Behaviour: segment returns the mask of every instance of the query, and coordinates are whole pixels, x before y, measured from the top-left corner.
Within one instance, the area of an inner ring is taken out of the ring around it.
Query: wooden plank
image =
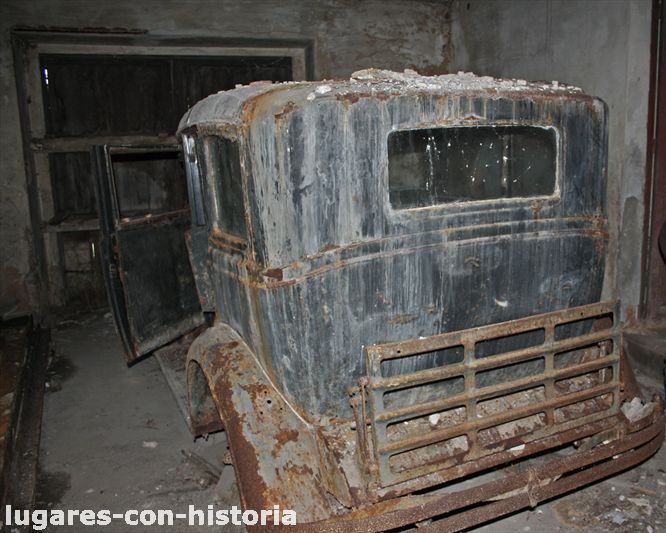
[[[32,138],[30,145],[31,149],[37,152],[47,152],[51,153],[64,152],[88,152],[93,145],[143,145],[147,144],[154,145],[172,145],[177,143],[176,137],[171,135],[114,135],[110,136],[76,137]]]

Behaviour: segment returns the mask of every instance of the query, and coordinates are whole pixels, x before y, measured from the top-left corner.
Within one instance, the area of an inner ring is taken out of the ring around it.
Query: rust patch
[[[322,254],[327,252],[335,250],[339,248],[339,246],[334,244],[327,244],[327,245],[323,247],[320,251]]]
[[[240,490],[241,499],[245,508],[254,508],[258,509],[265,508],[265,504],[273,504],[266,501],[265,495],[268,491],[268,487],[264,480],[259,474],[260,467],[252,443],[243,436],[243,422],[238,412],[233,409],[224,409],[223,423],[226,429],[230,445],[230,450]],[[218,396],[222,396],[221,401],[218,405],[233,405],[233,393],[231,389],[226,387],[220,387],[215,389]],[[252,499],[248,500],[250,494]]]
[[[480,258],[477,256],[466,256],[463,261],[465,265],[471,265],[475,267],[480,267]]]
[[[299,437],[299,433],[296,429],[291,429],[277,428],[277,429],[273,436],[275,440],[275,444],[271,451],[271,456],[275,459],[279,458],[282,452],[283,447],[287,444],[291,442],[298,443]]]
[[[388,323],[393,325],[398,324],[403,324],[415,321],[420,317],[416,314],[405,314],[403,315],[399,315],[389,320]]]
[[[378,301],[385,305],[390,305],[391,301],[387,298],[386,297],[384,293],[380,291],[377,291],[376,296]]]
[[[626,308],[626,321],[629,323],[634,323],[636,320],[637,315],[635,306],[633,305],[628,305]]]
[[[263,275],[266,277],[272,278],[277,280],[278,281],[282,281],[283,279],[283,270],[280,268],[270,268],[272,269],[268,269],[264,270]]]
[[[294,102],[290,101],[284,106],[284,107],[281,112],[275,114],[274,116],[277,122],[278,121],[283,120],[288,115],[295,111],[298,107]]]
[[[291,430],[284,430],[279,433],[277,437],[277,442],[282,445],[283,445],[289,442],[295,442],[298,440],[299,432],[293,429]]]
[[[242,387],[249,395],[252,399],[254,403],[255,402],[260,399],[263,400],[268,397],[269,389],[266,385],[258,383],[253,383],[251,384],[246,384]]]
[[[346,104],[355,104],[360,100],[361,96],[359,93],[343,93],[345,94],[338,93],[335,97],[337,101],[342,102]]]

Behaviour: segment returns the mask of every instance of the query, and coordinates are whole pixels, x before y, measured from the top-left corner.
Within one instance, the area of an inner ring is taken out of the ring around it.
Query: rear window
[[[554,195],[556,187],[556,135],[554,129],[534,126],[463,126],[399,131],[391,132],[388,137],[389,175],[389,193],[391,205],[397,209],[422,207],[459,202],[512,198],[525,198]]]

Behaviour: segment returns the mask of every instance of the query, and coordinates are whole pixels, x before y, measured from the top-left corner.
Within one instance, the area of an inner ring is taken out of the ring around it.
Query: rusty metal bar
[[[476,374],[472,366],[474,359],[474,343],[469,342],[464,344],[464,362],[468,368],[465,371],[464,378],[465,390],[476,390]],[[475,396],[471,396],[465,402],[466,416],[468,421],[477,419],[477,406],[478,398]],[[478,433],[475,427],[466,433],[467,442],[468,442],[469,453],[478,453],[479,448],[478,439]],[[384,424],[384,427],[389,424]]]
[[[381,454],[388,453],[398,453],[411,450],[446,440],[467,433],[468,431],[484,429],[543,412],[545,409],[561,407],[608,393],[616,391],[618,385],[612,383],[561,396],[557,398],[519,409],[511,410],[507,412],[443,429],[439,431],[434,431],[426,435],[394,442],[377,448],[377,452]]]
[[[477,372],[544,357],[544,349],[554,354],[563,352],[608,340],[612,340],[616,344],[620,341],[619,336],[611,330],[604,330],[581,336],[554,342],[550,344],[544,343],[536,346],[495,355],[480,359],[474,359],[470,362],[419,371],[408,374],[386,378],[377,378],[372,385],[372,389],[386,391],[397,389],[409,386],[416,386],[462,375],[468,367]],[[409,357],[435,351],[442,348],[434,348],[426,351],[404,356]],[[367,348],[371,357],[375,357],[374,347]],[[387,360],[380,356],[381,361]]]
[[[471,475],[489,468],[515,461],[517,457],[514,451],[504,449],[479,457],[473,461],[469,461],[452,467],[434,472],[425,472],[422,476],[406,480],[386,488],[380,489],[377,493],[380,499],[384,499],[388,496],[397,497],[432,486],[439,485],[464,476]],[[525,450],[518,458],[523,459],[535,454],[597,434],[610,427],[619,426],[622,422],[621,415],[610,416],[606,413],[601,413],[599,417],[582,425],[573,425],[554,435],[545,436],[534,434],[535,440],[525,442]]]
[[[534,507],[541,502],[604,478],[614,471],[623,470],[648,458],[659,449],[663,435],[662,431],[661,439],[657,438],[642,447],[625,454],[613,460],[613,469],[610,471],[608,462],[604,462],[588,469],[576,475],[554,480],[542,487],[529,484],[524,492],[512,497],[469,510],[435,522],[420,529],[425,532],[454,532],[463,530],[512,512],[528,507]],[[537,479],[542,470],[538,473],[533,474]]]
[[[533,316],[500,323],[432,336],[426,339],[415,339],[370,346],[367,351],[377,354],[383,360],[398,358],[460,345],[464,345],[465,341],[493,339],[566,324],[589,318],[595,318],[610,314],[617,316],[618,301],[607,301]],[[618,327],[614,318],[613,325],[610,329]]]
[[[494,386],[477,389],[457,395],[448,397],[438,400],[383,412],[375,417],[375,422],[394,422],[425,415],[462,405],[470,399],[481,401],[495,397],[531,388],[537,385],[541,385],[545,381],[550,379],[554,381],[572,377],[607,367],[611,367],[619,362],[619,357],[608,356],[602,359],[596,359],[587,363],[545,373],[538,374],[521,379],[511,381]]]
[[[359,533],[384,531],[409,525],[495,499],[516,490],[527,488],[527,492],[474,509],[475,516],[471,516],[468,511],[450,517],[449,522],[434,522],[424,531],[456,531],[534,504],[608,476],[643,461],[658,449],[664,437],[664,418],[662,401],[658,401],[653,414],[642,421],[639,429],[618,440],[586,451],[555,459],[541,466],[469,489],[430,496],[398,498],[328,520],[289,527],[294,532],[318,531],[322,533]],[[537,487],[534,480],[546,480],[569,474],[542,487]],[[617,459],[607,460],[616,455],[620,455]],[[624,428],[633,428],[625,422]]]
[[[555,356],[555,350],[549,349],[544,355],[544,370],[545,374],[552,374],[555,370],[555,366],[554,362]],[[555,378],[551,378],[544,379],[544,391],[546,400],[551,400],[556,396],[555,385]],[[545,329],[545,335],[544,344],[551,346],[555,343],[555,326],[550,326]],[[545,410],[546,421],[548,426],[553,426],[555,423],[555,408],[550,408]],[[604,358],[609,355],[607,354],[600,353],[599,360]],[[617,339],[613,338],[614,346],[617,346]]]
[[[378,490],[380,499],[390,495],[395,497],[436,485],[448,482],[454,479],[475,473],[508,462],[515,461],[517,457],[515,451],[503,450],[442,470],[425,474],[417,478],[405,480],[395,485]],[[593,420],[580,425],[573,424],[576,420],[564,425],[561,432],[554,435],[540,436],[534,441],[526,441],[524,451],[518,458],[525,458],[529,456],[546,450],[573,442],[604,431],[609,427],[625,428],[625,433],[635,432],[645,428],[649,423],[644,420],[634,424],[628,424],[624,416],[620,414],[608,417],[608,413],[602,413]]]

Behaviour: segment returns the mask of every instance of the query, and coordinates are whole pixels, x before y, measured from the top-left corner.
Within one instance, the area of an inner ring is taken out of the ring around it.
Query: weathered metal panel
[[[606,249],[604,206],[605,115],[603,103],[586,97],[568,94],[546,98],[533,94],[499,98],[493,95],[389,94],[377,99],[365,94],[353,98],[334,94],[307,101],[311,86],[267,93],[249,110],[254,114],[244,143],[254,250],[262,269],[278,272],[282,278],[225,277],[226,266],[215,267],[224,283],[245,285],[236,296],[217,309],[222,319],[236,321],[234,310],[249,303],[256,329],[240,328],[291,399],[313,416],[349,416],[345,391],[363,372],[362,346],[456,330],[599,301]],[[506,200],[402,211],[393,210],[388,203],[386,138],[391,131],[429,125],[450,125],[471,120],[482,125],[500,120],[511,123],[552,125],[559,131],[559,196],[542,200]],[[224,253],[213,252],[213,263],[225,262]],[[460,309],[459,302],[475,302]]]
[[[603,216],[605,183],[603,176],[606,155],[604,106],[600,101],[565,98],[547,99],[518,95],[515,100],[531,102],[531,107],[510,107],[514,111],[510,116],[500,113],[504,100],[485,95],[474,98],[451,95],[394,95],[384,99],[365,97],[352,104],[340,105],[326,99],[293,106],[287,116],[278,119],[262,116],[251,123],[248,148],[253,156],[252,165],[254,224],[262,226],[263,241],[256,243],[267,266],[283,267],[303,258],[318,254],[329,247],[384,238],[388,236],[515,220],[546,219],[576,216]],[[387,137],[391,131],[425,127],[500,123],[549,125],[559,132],[559,196],[540,200],[514,199],[437,206],[423,210],[393,210],[388,201],[387,172]],[[477,101],[485,114],[478,117],[473,110]]]
[[[272,348],[268,355],[278,379],[289,396],[306,411],[316,416],[345,417],[349,412],[345,391],[364,373],[363,347],[378,343],[409,339],[498,322],[593,302],[600,296],[601,284],[597,274],[602,260],[595,251],[602,237],[592,238],[551,231],[544,237],[514,233],[503,238],[485,239],[418,246],[418,238],[411,248],[358,258],[346,265],[342,262],[302,281],[269,289],[250,288],[258,293],[261,303],[259,311],[267,346]],[[529,276],[530,272],[545,272],[542,277]]]

